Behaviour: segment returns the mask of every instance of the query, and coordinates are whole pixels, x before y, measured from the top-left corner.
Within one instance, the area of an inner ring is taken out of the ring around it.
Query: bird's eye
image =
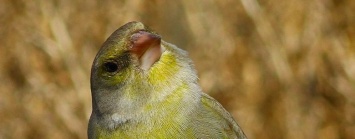
[[[118,69],[118,64],[115,62],[107,62],[105,63],[104,64],[104,69],[108,72],[112,73],[117,71]]]

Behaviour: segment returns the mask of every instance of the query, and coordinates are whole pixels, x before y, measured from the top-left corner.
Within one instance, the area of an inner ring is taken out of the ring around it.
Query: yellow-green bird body
[[[198,79],[195,70],[191,61],[187,56],[186,52],[169,43],[162,41],[159,36],[150,30],[140,22],[130,22],[115,31],[105,42],[96,57],[93,64],[91,74],[91,83],[93,110],[89,121],[88,136],[91,139],[101,138],[105,139],[128,138],[152,138],[156,139],[185,138],[215,139],[220,138],[246,138],[244,134],[232,117],[217,101],[202,92],[198,84]]]

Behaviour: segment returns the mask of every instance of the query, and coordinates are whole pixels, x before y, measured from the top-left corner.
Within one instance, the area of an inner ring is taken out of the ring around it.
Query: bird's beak
[[[130,52],[134,54],[139,58],[139,62],[140,66],[143,70],[149,70],[152,65],[159,60],[161,56],[165,49],[161,44],[161,37],[158,35],[144,31],[139,31],[133,34],[132,34],[130,39],[131,43]]]

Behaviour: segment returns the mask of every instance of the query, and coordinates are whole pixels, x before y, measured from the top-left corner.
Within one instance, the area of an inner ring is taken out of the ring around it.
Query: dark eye
[[[118,64],[115,62],[107,62],[105,63],[104,64],[104,69],[108,72],[112,73],[117,71],[118,69]]]

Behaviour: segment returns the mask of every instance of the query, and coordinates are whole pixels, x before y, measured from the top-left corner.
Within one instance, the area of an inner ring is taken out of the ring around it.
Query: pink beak
[[[147,70],[156,62],[159,60],[164,50],[162,49],[164,49],[161,45],[161,37],[158,35],[144,31],[138,31],[132,35],[130,39],[131,39],[132,46],[130,47],[130,51],[134,54],[139,58],[140,65],[142,69]]]

